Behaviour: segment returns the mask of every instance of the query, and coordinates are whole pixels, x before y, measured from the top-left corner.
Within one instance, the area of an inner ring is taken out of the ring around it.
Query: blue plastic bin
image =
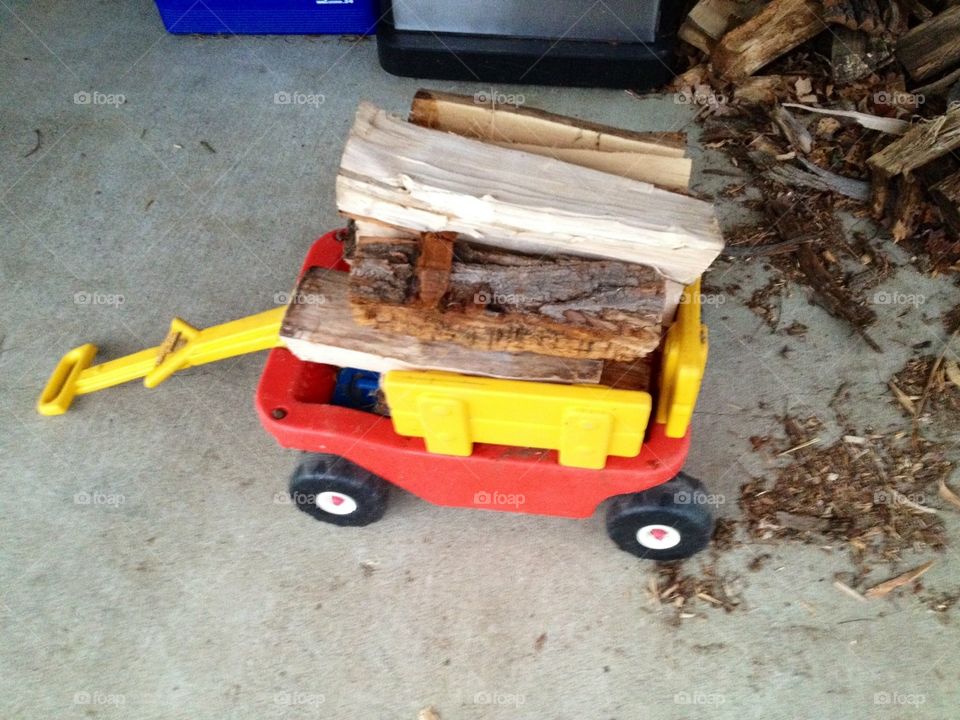
[[[155,0],[167,32],[179,34],[197,33],[202,34],[365,34],[374,32],[377,19],[378,0],[202,0]]]

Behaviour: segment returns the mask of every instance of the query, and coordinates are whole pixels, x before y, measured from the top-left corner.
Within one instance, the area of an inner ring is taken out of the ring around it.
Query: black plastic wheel
[[[621,549],[641,558],[662,561],[678,560],[689,557],[706,547],[710,540],[714,526],[713,514],[710,509],[711,497],[705,493],[703,486],[698,480],[680,472],[676,477],[664,484],[643,492],[615,497],[608,508],[606,522],[608,535]]]
[[[335,455],[310,453],[305,455],[292,475],[289,488],[290,496],[297,508],[318,520],[340,526],[364,526],[381,519],[387,509],[388,485],[383,479],[347,460]]]

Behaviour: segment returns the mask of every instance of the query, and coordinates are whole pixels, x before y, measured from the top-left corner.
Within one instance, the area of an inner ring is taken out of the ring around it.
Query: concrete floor
[[[32,410],[36,395],[63,351],[89,340],[107,359],[157,343],[174,313],[201,327],[275,306],[313,238],[337,225],[332,180],[357,100],[367,98],[402,113],[420,82],[392,77],[379,70],[373,41],[351,44],[335,38],[200,38],[167,36],[149,0],[54,3],[0,0],[0,307],[0,466],[4,478],[0,498],[0,718],[411,718],[430,704],[445,718],[858,718],[949,718],[957,715],[960,650],[956,621],[934,615],[912,596],[862,605],[831,588],[834,572],[850,568],[843,554],[809,547],[745,545],[720,557],[722,570],[742,577],[744,606],[733,614],[707,610],[676,628],[645,594],[651,566],[618,551],[604,535],[601,515],[583,522],[439,508],[396,492],[385,520],[364,530],[326,527],[276,500],[296,459],[261,430],[250,403],[264,356],[249,356],[184,373],[152,392],[136,383],[80,399],[66,416],[42,419]],[[740,482],[769,471],[746,438],[776,432],[784,410],[832,416],[826,405],[843,379],[855,390],[851,416],[882,430],[899,422],[883,386],[918,341],[944,342],[938,314],[955,300],[953,287],[904,269],[883,288],[927,296],[921,307],[881,307],[883,355],[876,355],[794,289],[785,297],[782,327],[798,318],[811,327],[805,338],[772,333],[735,296],[707,309],[713,352],[688,467],[722,497],[721,514],[734,517]],[[504,87],[533,105],[638,129],[695,129],[689,106],[617,92]],[[759,265],[719,263],[712,282],[740,282],[745,296],[767,276]],[[955,589],[960,560],[953,549],[927,575],[931,589]],[[275,105],[279,92],[323,95],[314,105]],[[700,171],[725,161],[696,151],[699,189],[710,190]],[[761,551],[774,555],[761,572],[749,572],[745,565]],[[472,94],[483,84],[430,84]],[[75,103],[76,93],[91,93],[92,103]]]

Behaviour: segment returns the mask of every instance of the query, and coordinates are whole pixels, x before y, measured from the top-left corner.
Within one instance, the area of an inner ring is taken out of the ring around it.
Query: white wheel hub
[[[636,537],[639,544],[646,548],[656,550],[663,550],[672,548],[679,544],[681,540],[681,536],[678,530],[669,526],[658,524],[653,524],[644,526],[637,530]]]
[[[325,512],[336,515],[348,515],[357,510],[357,504],[355,500],[349,496],[343,493],[331,491],[326,491],[318,494],[315,501],[317,507]]]

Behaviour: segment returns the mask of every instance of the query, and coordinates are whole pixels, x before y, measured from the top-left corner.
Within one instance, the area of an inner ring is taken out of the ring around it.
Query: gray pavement
[[[581,521],[438,508],[396,492],[385,520],[361,530],[327,527],[277,501],[296,458],[261,430],[251,404],[264,356],[253,355],[189,371],[150,392],[136,383],[79,399],[68,415],[42,419],[32,406],[55,361],[69,348],[92,341],[110,358],[160,342],[174,314],[202,327],[275,306],[313,238],[339,225],[332,186],[342,144],[360,98],[402,113],[420,82],[388,76],[377,65],[375,43],[316,37],[208,38],[167,36],[149,1],[70,3],[0,0],[0,390],[0,718],[58,718],[411,718],[430,704],[445,718],[596,718],[883,719],[956,717],[960,658],[956,620],[932,613],[913,596],[862,605],[832,588],[833,574],[851,567],[842,552],[792,545],[746,545],[720,555],[719,566],[742,584],[743,606],[733,613],[706,609],[675,627],[670,610],[652,606],[646,591],[652,567],[617,550],[603,533],[602,515]],[[747,478],[772,472],[769,461],[750,450],[749,436],[776,433],[784,411],[833,417],[826,405],[841,382],[851,383],[853,419],[883,430],[900,422],[884,386],[920,340],[942,346],[941,312],[957,300],[953,284],[920,276],[907,265],[883,289],[926,296],[922,306],[880,307],[879,356],[792,288],[785,297],[781,327],[799,319],[811,328],[803,338],[771,332],[742,302],[769,275],[761,263],[719,263],[710,275],[714,284],[740,283],[744,290],[705,310],[711,329],[711,363],[696,417],[688,469],[724,499],[720,514],[736,518],[738,488]],[[696,131],[690,106],[613,91],[512,87],[528,104],[631,128]],[[929,588],[955,590],[960,558],[950,549],[926,577]],[[723,177],[701,174],[704,167],[729,167],[720,155],[695,149],[698,189],[711,190]],[[432,83],[428,85],[472,94],[486,88],[482,83]],[[277,105],[275,93],[302,93],[315,101]],[[758,573],[746,567],[761,552],[773,555]]]

